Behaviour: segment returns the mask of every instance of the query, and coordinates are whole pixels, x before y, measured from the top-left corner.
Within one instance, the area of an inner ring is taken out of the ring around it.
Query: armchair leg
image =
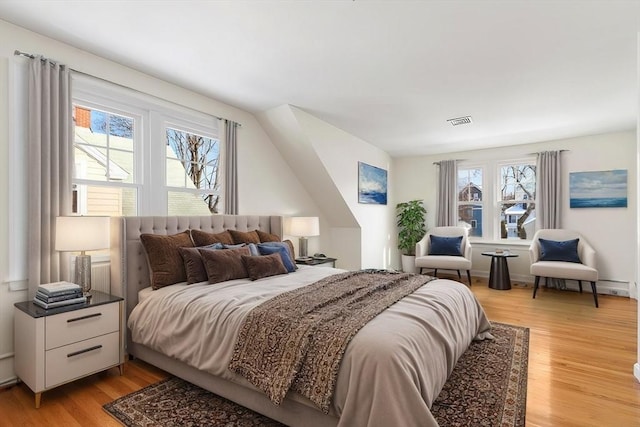
[[[470,272],[471,271],[467,270],[467,274],[469,285],[470,288],[472,286],[471,275],[470,277]]]
[[[461,278],[461,275],[460,270],[457,270],[457,273],[460,281]]]
[[[434,270],[434,277],[437,277],[437,271],[439,270],[435,269]]]
[[[597,308],[599,307],[598,302],[597,291],[596,286],[596,282],[593,282],[592,280],[591,285],[592,291],[595,304],[596,309]]]
[[[579,292],[581,293],[583,292],[582,285],[582,281],[580,280],[578,280],[579,288]]]
[[[537,291],[539,286],[540,276],[536,276],[535,279],[533,294],[533,299],[535,299]]]
[[[423,270],[422,266],[421,268],[420,266],[419,274],[422,274]]]

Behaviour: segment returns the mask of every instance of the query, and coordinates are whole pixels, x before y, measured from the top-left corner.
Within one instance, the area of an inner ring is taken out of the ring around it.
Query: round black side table
[[[482,252],[482,255],[491,257],[491,262],[489,282],[488,287],[492,289],[501,290],[510,290],[511,288],[510,276],[507,262],[507,258],[519,256],[516,254],[511,254],[509,251],[501,252],[490,251],[492,252]]]

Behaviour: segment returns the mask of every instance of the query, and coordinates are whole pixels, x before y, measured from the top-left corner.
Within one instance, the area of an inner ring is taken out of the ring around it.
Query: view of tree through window
[[[167,171],[167,186],[171,188],[168,198],[168,208],[169,214],[179,207],[181,214],[187,212],[194,214],[219,213],[220,196],[220,170],[219,166],[220,144],[217,139],[182,130],[167,127],[166,131],[167,151],[166,167]],[[206,206],[206,212],[203,212],[201,206]]]
[[[499,170],[499,198],[498,202],[500,206],[500,236],[504,239],[531,239],[535,231],[535,208],[536,168],[535,164],[525,163],[502,165]]]
[[[482,188],[483,182],[483,172],[482,168],[458,168],[458,221],[469,228],[469,236],[482,237],[483,233],[483,193]]]

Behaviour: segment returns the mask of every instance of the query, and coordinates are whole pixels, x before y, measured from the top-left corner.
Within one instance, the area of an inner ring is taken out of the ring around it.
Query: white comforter
[[[438,426],[429,410],[457,361],[473,339],[487,337],[490,325],[481,307],[469,289],[461,283],[439,279],[431,282],[384,311],[360,330],[347,347],[339,372],[333,400],[332,413],[339,417],[341,426]],[[341,270],[303,266],[297,272],[254,281],[243,279],[216,284],[174,285],[141,295],[141,301],[131,313],[128,323],[134,341],[200,369],[242,384],[248,384],[227,369],[242,320],[253,307],[278,294],[316,281]]]

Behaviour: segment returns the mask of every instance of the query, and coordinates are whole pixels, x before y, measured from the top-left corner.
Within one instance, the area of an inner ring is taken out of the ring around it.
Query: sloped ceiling
[[[346,1],[172,1],[168,0],[90,1],[5,0],[0,3],[0,18],[254,113],[263,112],[284,104],[295,106],[396,156],[438,153],[517,144],[636,128],[637,102],[636,48],[640,17],[640,1]],[[471,114],[474,124],[451,128],[446,119]]]

